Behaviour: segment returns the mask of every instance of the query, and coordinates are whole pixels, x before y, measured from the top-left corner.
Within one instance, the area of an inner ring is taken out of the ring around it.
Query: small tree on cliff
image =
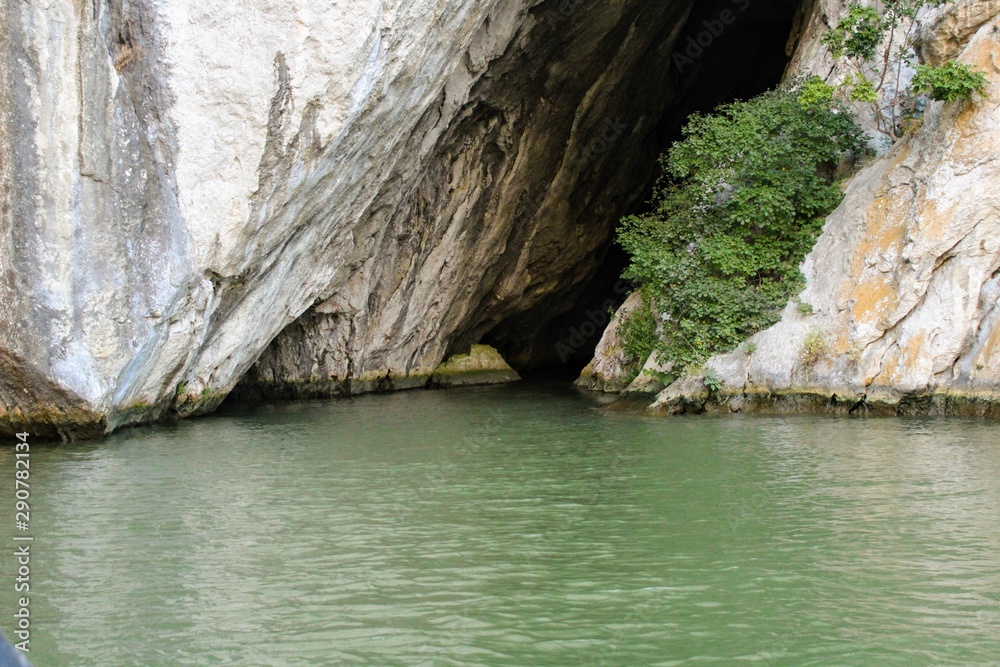
[[[838,89],[849,103],[866,107],[873,118],[874,129],[896,141],[905,133],[907,120],[919,114],[922,104],[921,95],[927,95],[930,99],[949,101],[967,99],[975,93],[982,93],[986,84],[985,75],[968,66],[952,62],[939,67],[918,65],[911,85],[906,85],[905,78],[912,72],[919,13],[926,8],[947,4],[951,0],[878,0],[872,5],[851,3],[845,16],[823,36],[823,40],[836,59],[845,58],[853,71]]]

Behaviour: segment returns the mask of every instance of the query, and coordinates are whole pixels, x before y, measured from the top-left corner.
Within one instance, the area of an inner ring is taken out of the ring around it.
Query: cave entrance
[[[633,73],[638,83],[632,87],[637,105],[648,104],[653,98],[664,98],[662,86],[671,87],[671,93],[662,100],[660,118],[643,133],[640,149],[646,157],[643,184],[629,200],[607,203],[613,223],[596,253],[595,269],[574,287],[534,307],[507,318],[487,332],[482,342],[494,346],[520,373],[578,373],[590,360],[610,320],[610,313],[619,307],[633,287],[619,278],[629,259],[615,242],[614,231],[618,218],[645,210],[656,182],[660,177],[659,156],[681,137],[681,130],[691,113],[705,113],[726,102],[753,97],[780,84],[792,53],[809,0],[714,0],[696,3],[679,33],[663,33],[658,51],[642,61],[644,70]],[[587,188],[591,185],[584,179],[577,188]],[[676,44],[672,49],[661,48],[664,43]]]

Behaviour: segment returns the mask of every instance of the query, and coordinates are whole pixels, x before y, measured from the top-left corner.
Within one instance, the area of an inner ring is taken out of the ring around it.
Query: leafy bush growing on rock
[[[703,363],[710,355],[734,349],[749,336],[778,322],[781,308],[801,285],[800,263],[814,244],[826,217],[840,202],[843,195],[832,176],[844,153],[863,151],[864,135],[840,103],[810,80],[720,107],[711,115],[692,115],[682,137],[661,160],[665,175],[654,192],[652,213],[624,218],[619,229],[619,241],[632,258],[624,276],[641,284],[646,298],[656,305],[659,317],[634,317],[627,327],[646,330],[627,335],[637,340],[655,339],[661,361],[675,360],[678,370]],[[650,330],[659,319],[661,331]]]
[[[702,379],[703,383],[710,394],[717,394],[723,389],[723,383],[716,373],[711,368],[703,372]]]
[[[960,63],[951,62],[936,68],[925,65],[918,66],[912,84],[914,90],[926,94],[933,99],[948,102],[969,99],[975,94],[984,94],[988,80],[983,73],[968,66]]]

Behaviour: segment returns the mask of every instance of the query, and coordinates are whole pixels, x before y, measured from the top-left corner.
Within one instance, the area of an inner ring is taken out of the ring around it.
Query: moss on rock
[[[513,370],[495,349],[486,345],[473,345],[469,354],[456,355],[440,365],[431,376],[429,386],[443,388],[450,387],[501,384],[515,382],[521,379],[517,372]]]

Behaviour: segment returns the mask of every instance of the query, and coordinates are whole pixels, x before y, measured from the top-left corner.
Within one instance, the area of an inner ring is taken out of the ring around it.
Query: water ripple
[[[465,667],[544,665],[995,665],[1000,663],[1000,451],[995,423],[956,420],[866,420],[815,418],[650,419],[600,410],[584,396],[550,387],[529,386],[459,392],[426,392],[266,407],[257,411],[123,433],[104,443],[37,447],[32,455],[33,520],[38,536],[33,584],[33,656],[39,666],[84,665],[461,665]],[[0,603],[12,609],[13,592],[3,587]],[[4,527],[14,522],[6,502],[0,511]],[[12,470],[12,452],[3,451],[3,469]]]

